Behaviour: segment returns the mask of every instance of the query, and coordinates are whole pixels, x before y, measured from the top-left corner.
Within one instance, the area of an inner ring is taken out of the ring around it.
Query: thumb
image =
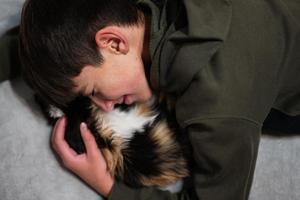
[[[90,156],[92,157],[99,154],[100,150],[98,148],[96,141],[94,137],[88,128],[86,124],[87,123],[82,122],[80,125],[81,137],[82,135],[83,140],[86,150],[87,156],[90,157]]]

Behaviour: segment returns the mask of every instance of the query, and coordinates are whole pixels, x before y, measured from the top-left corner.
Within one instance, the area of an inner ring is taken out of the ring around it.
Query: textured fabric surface
[[[15,80],[11,82],[7,81],[0,85],[0,171],[0,200],[55,200],[59,199],[68,200],[80,200],[85,199],[92,200],[101,199],[97,194],[77,178],[60,166],[59,162],[54,155],[49,143],[50,139],[51,127],[47,123],[35,102],[32,93],[24,83],[19,80]]]
[[[20,18],[21,9],[22,5],[25,0],[0,0],[0,35],[1,35],[9,29],[19,24]]]
[[[283,134],[277,136],[263,135],[260,146],[255,174],[254,175],[254,181],[250,195],[250,200],[299,200],[300,198],[300,133],[295,135]]]
[[[49,143],[51,128],[46,122],[38,107],[34,101],[31,90],[21,80],[5,81],[0,86],[0,163],[0,192],[1,200],[54,200],[58,199],[71,200],[89,199],[90,200],[101,198],[93,191],[82,182],[60,166],[59,162],[55,157],[50,147]],[[279,137],[265,135],[262,137],[250,200],[295,200],[300,199],[300,135],[285,135],[283,134]]]

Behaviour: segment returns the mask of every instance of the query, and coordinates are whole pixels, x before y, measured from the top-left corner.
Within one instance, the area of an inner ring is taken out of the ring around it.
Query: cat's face
[[[73,79],[76,85],[76,92],[90,97],[93,102],[103,110],[107,112],[113,110],[115,104],[119,104],[124,103],[129,105],[135,102],[143,102],[148,100],[151,98],[152,94],[145,76],[144,67],[142,63],[135,65],[130,65],[124,64],[120,66],[109,63],[107,63],[112,65],[108,65],[104,64],[98,67],[88,66],[84,67],[80,74]]]

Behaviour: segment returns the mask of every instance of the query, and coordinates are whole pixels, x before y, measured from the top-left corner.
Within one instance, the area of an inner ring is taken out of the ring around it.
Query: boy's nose
[[[95,104],[103,110],[103,111],[108,112],[112,111],[114,108],[114,102],[112,101],[94,101]]]
[[[102,109],[106,112],[109,112],[113,110],[114,108],[114,102],[112,101],[105,101],[103,104],[103,105]]]

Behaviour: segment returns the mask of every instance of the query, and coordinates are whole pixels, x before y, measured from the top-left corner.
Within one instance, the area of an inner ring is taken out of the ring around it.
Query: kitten
[[[67,108],[62,111],[54,107],[50,107],[49,113],[54,118],[66,115],[68,122],[66,129],[65,138],[68,143],[76,152],[81,153],[85,152],[85,148],[80,133],[79,126],[81,122],[86,122],[89,128],[94,135],[99,148],[101,148],[103,155],[106,159],[108,170],[117,180],[121,180],[129,185],[134,187],[147,186],[152,186],[165,187],[182,179],[189,175],[187,159],[187,155],[180,142],[183,137],[177,130],[176,123],[171,124],[168,118],[172,115],[166,115],[165,109],[153,99],[145,103],[138,103],[131,105],[116,105],[113,111],[107,113],[98,108],[88,97],[77,97]]]

